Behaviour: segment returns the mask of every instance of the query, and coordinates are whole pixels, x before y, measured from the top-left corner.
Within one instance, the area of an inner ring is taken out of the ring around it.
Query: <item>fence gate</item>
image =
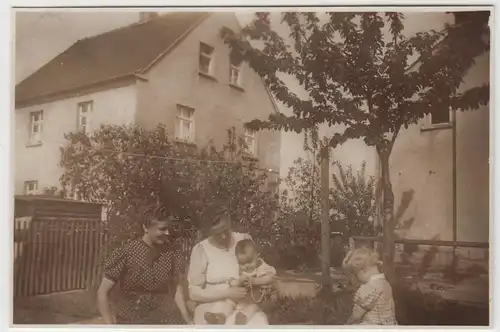
[[[35,219],[16,220],[14,227],[14,296],[30,296],[88,288],[98,273],[101,249],[104,244],[106,233],[102,220],[91,219],[33,218]]]

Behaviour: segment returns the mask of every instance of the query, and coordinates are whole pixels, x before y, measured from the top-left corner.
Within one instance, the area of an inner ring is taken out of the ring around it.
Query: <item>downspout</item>
[[[454,278],[456,274],[457,261],[456,250],[457,246],[456,245],[458,236],[457,217],[458,219],[457,212],[457,125],[456,110],[451,110],[452,134],[452,185],[453,195],[452,199],[453,209],[453,220],[452,218],[453,226],[452,225],[453,233],[453,241],[452,274]]]

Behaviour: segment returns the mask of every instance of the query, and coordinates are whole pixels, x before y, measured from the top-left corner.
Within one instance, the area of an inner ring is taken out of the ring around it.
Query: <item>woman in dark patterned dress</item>
[[[184,260],[172,237],[173,218],[172,214],[165,216],[165,209],[152,209],[145,214],[143,224],[144,234],[141,239],[134,240],[113,252],[108,258],[104,266],[104,276],[98,291],[98,308],[106,324],[122,324],[155,325],[165,324],[176,325],[190,323],[190,319],[186,306],[181,284],[185,269]],[[116,313],[111,312],[109,297],[110,291],[117,285],[117,300],[112,302],[116,308]]]

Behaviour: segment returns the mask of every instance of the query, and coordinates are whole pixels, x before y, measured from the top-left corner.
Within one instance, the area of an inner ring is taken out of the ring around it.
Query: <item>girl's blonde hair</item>
[[[348,253],[343,261],[342,266],[345,269],[350,272],[357,272],[362,271],[374,266],[379,266],[381,263],[378,253],[368,248],[362,248],[356,249]]]

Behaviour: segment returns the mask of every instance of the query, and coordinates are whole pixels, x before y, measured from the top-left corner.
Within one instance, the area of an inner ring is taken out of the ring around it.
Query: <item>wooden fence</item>
[[[91,285],[93,279],[99,272],[101,250],[106,240],[106,233],[102,220],[47,218],[38,218],[34,219],[26,218],[15,221],[14,230],[14,296],[31,296],[87,288]]]
[[[483,242],[455,241],[433,240],[399,239],[395,239],[394,244],[396,253],[411,255],[416,252],[424,253],[429,265],[432,263],[439,266],[451,266],[453,274],[456,272],[458,260],[462,262],[462,266],[471,266],[476,263],[481,265],[488,266],[489,256],[489,242]],[[383,237],[357,236],[349,237],[349,249],[352,250],[361,247],[368,247],[373,249],[382,254],[383,246]],[[399,255],[399,260],[396,254],[395,263],[403,263],[404,255]]]

